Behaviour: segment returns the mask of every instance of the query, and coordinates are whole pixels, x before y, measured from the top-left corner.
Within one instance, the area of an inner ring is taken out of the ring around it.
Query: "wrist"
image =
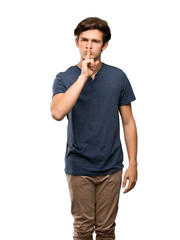
[[[83,81],[87,81],[88,78],[89,77],[83,74],[82,73],[79,77],[79,79]]]
[[[129,166],[136,167],[138,166],[138,164],[137,160],[129,160]]]

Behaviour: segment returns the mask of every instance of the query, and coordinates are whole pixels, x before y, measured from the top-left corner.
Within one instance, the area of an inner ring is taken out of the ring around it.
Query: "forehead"
[[[81,38],[96,39],[103,40],[103,32],[97,29],[93,29],[85,31],[84,31],[78,36]]]

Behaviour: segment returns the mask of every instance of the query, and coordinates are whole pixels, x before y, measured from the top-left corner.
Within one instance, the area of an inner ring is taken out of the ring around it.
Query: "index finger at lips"
[[[88,49],[87,52],[86,59],[89,59],[90,55],[90,51]]]

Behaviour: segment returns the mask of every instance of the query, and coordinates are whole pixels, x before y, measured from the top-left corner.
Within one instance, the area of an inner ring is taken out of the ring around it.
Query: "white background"
[[[180,20],[178,1],[154,0],[92,1],[54,1],[23,0],[11,1],[1,1],[0,8],[1,40],[0,49],[0,136],[1,140],[0,161],[0,240],[51,240],[72,239],[73,229],[73,219],[70,212],[70,201],[67,183],[64,172],[64,157],[66,144],[67,118],[60,122],[53,120],[50,113],[50,106],[52,94],[52,84],[57,73],[66,70],[69,66],[77,64],[79,60],[79,51],[75,45],[73,32],[78,23],[86,17],[96,16],[108,21],[112,34],[109,46],[102,54],[102,61],[108,64],[116,66],[124,70],[132,84],[137,100],[131,104],[137,125],[139,142],[138,154],[139,172],[137,185],[132,191],[125,195],[121,189],[118,215],[116,221],[116,232],[117,240],[122,239],[126,240],[135,239],[139,240],[164,239],[180,239],[179,229],[179,204],[180,200],[179,187],[179,170],[180,164],[179,149],[180,119],[179,112],[180,46],[179,24]],[[124,163],[126,169],[128,162],[122,131],[121,133],[125,156]]]

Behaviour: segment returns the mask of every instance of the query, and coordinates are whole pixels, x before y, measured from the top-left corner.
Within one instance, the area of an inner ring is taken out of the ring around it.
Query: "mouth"
[[[93,55],[93,52],[90,51],[90,55]],[[87,55],[87,51],[85,51],[84,54]]]

